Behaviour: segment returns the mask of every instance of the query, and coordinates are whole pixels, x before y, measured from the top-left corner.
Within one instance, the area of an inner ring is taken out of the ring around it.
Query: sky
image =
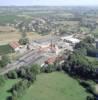
[[[77,6],[81,5],[79,6],[98,6],[98,0],[0,0],[0,4],[1,6],[8,5],[8,6],[13,5],[20,6],[31,5],[29,6],[34,5],[40,5],[43,6],[41,5],[50,6],[67,6],[71,5],[75,6],[79,5]]]

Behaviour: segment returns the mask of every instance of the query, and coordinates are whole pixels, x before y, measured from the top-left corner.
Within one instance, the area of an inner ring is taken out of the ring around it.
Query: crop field
[[[21,37],[21,33],[17,30],[11,27],[4,26],[0,26],[0,45],[5,44],[7,44],[12,41],[18,41]],[[34,40],[47,37],[49,35],[43,36],[42,36],[39,34],[35,32],[29,32],[28,31],[27,36],[30,40]]]
[[[18,30],[14,29],[16,28],[5,26],[0,26],[0,44],[6,44],[14,40],[15,41],[17,41],[20,37],[20,32],[19,34]]]
[[[50,34],[46,35],[41,35],[35,32],[30,32],[28,33],[27,34],[27,35],[30,40],[42,39],[46,38],[50,36]]]

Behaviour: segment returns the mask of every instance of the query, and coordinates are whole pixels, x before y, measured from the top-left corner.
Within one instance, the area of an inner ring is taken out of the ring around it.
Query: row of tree
[[[12,94],[12,96],[8,97],[7,100],[17,100],[24,95],[24,94],[29,87],[33,84],[36,79],[36,75],[40,72],[40,69],[38,65],[34,65],[30,66],[23,66],[21,69],[12,71],[7,74],[7,77],[11,79],[15,79],[19,78],[21,80],[18,82],[13,86],[12,87],[10,91]]]
[[[95,72],[94,66],[93,65],[85,56],[80,54],[77,52],[73,52],[73,54],[71,54],[65,62],[62,69],[70,74],[70,75],[80,77],[78,78],[91,79],[92,77],[92,80],[95,76],[94,72]]]
[[[0,64],[1,69],[2,68],[5,67],[9,62],[10,64],[10,60],[8,56],[4,55],[1,57]]]
[[[95,49],[97,48],[93,45],[95,42],[94,38],[90,37],[85,38],[83,41],[82,41],[79,43],[75,45],[75,51],[76,51],[80,54],[82,54],[86,56],[89,56],[96,57],[96,54],[98,54],[98,49]]]

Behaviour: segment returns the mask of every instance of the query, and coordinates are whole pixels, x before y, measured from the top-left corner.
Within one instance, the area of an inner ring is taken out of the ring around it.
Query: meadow
[[[1,87],[0,88],[0,100],[6,100],[8,96],[11,96],[11,93],[9,91],[12,86],[20,80],[6,80],[5,83],[5,85]]]
[[[12,48],[8,45],[0,45],[0,55],[8,54],[13,52]]]
[[[80,86],[76,80],[74,79],[73,79],[66,74],[62,72],[58,73],[60,72],[53,72],[55,73],[45,74],[38,75],[37,79],[34,84],[30,87],[25,95],[19,100],[86,100],[86,97],[90,94],[86,93],[86,92],[84,88]]]
[[[21,100],[86,100],[86,97],[91,94],[86,92],[84,88],[82,86],[81,87],[77,81],[66,74],[62,72],[52,72],[54,73],[44,74],[39,74],[37,77],[37,79],[32,86],[28,89],[27,90],[25,94],[20,98],[18,99]],[[9,91],[13,85],[19,81],[19,79],[15,80],[13,79],[10,79],[6,80],[6,81],[4,86],[0,88],[0,100],[6,100],[7,97],[11,95],[11,93]]]

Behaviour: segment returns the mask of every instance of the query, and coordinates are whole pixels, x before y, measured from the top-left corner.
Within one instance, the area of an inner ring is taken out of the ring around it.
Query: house
[[[63,56],[59,56],[57,57],[52,57],[48,58],[45,62],[45,64],[54,64],[56,62],[60,62],[64,60],[64,57]]]
[[[52,57],[48,58],[45,62],[45,64],[52,64],[56,61],[56,57]]]
[[[18,42],[14,41],[15,42],[10,42],[9,44],[10,46],[15,52],[20,51],[21,46]]]

